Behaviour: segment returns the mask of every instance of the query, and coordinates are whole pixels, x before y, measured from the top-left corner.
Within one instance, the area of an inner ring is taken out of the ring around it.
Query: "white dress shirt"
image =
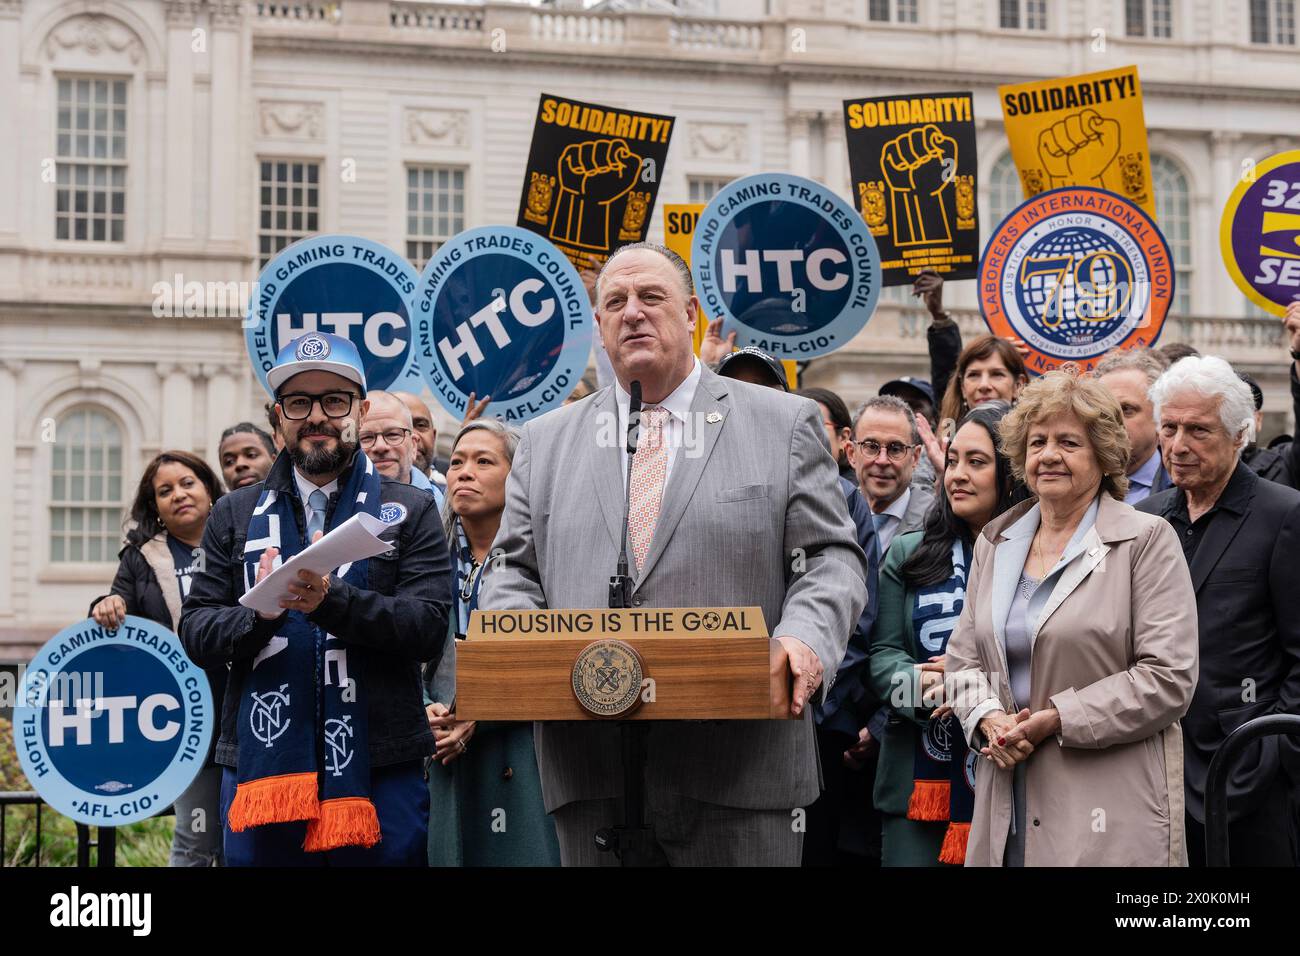
[[[325,494],[327,498],[338,489],[338,478],[334,479],[327,484],[318,486],[305,477],[295,468],[293,473],[304,509],[304,527],[310,526],[314,511],[309,503],[309,498],[313,491],[319,490]]]
[[[876,525],[880,552],[882,556],[886,553],[903,520],[910,501],[912,492],[910,484],[903,493],[881,512],[877,513],[873,520]]]
[[[668,449],[668,458],[664,481],[666,489],[678,450],[683,445],[686,437],[688,417],[701,376],[701,365],[697,358],[691,371],[673,392],[662,401],[655,403],[643,402],[642,410],[659,405],[670,413],[663,427],[663,437]],[[619,416],[618,438],[624,478],[626,484],[629,457],[626,453],[625,444],[630,403],[630,394],[616,380],[615,385]],[[641,435],[644,435],[645,423],[643,418]]]

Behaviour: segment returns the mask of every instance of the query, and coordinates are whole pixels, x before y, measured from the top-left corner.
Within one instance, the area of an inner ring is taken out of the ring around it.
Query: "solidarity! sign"
[[[756,346],[781,359],[807,359],[839,349],[863,328],[874,310],[881,286],[880,255],[861,215],[828,188],[811,180],[772,172],[735,180],[717,194],[705,209],[695,227],[691,259],[692,273],[703,308],[709,315],[725,317],[724,330],[737,329],[739,346]]]
[[[363,358],[368,389],[419,389],[419,375],[412,346],[410,301],[418,275],[403,257],[384,246],[356,236],[326,234],[300,240],[280,252],[260,273],[257,300],[250,303],[245,329],[246,344],[254,368],[268,393],[267,375],[281,347],[311,331],[328,331],[350,339]]]
[[[1254,178],[1240,181],[1227,201],[1221,222],[1220,236],[1222,255],[1226,268],[1239,289],[1260,307],[1276,315],[1282,316],[1289,304],[1300,299],[1300,151],[1289,151],[1269,157],[1254,168]]]
[[[645,239],[672,133],[675,118],[596,105],[542,93],[540,100],[522,191],[517,225],[547,237],[579,268],[594,258],[602,263],[616,247]]]
[[[443,407],[457,419],[464,415],[469,394],[493,397],[485,413],[518,424],[560,406],[575,388],[587,364],[591,346],[592,323],[589,297],[576,269],[555,246],[531,232],[515,227],[495,226],[464,231],[442,246],[421,275],[415,303],[415,342],[423,377]]]
[[[89,619],[61,630],[42,647],[25,672],[19,705],[14,712],[15,742],[23,772],[43,799],[58,812],[78,822],[97,826],[121,826],[159,814],[184,792],[203,766],[213,732],[214,708],[206,674],[187,658],[176,635],[148,619],[128,615],[117,631],[107,631]]]
[[[1066,186],[1084,186],[1109,190],[1142,207],[1154,219],[1155,209],[1141,90],[1136,65],[1123,68],[1078,76],[999,87],[1006,132],[1026,197],[1033,197],[1046,190]]]
[[[1104,353],[1114,348],[1151,346],[1159,336],[1174,293],[1174,273],[1169,246],[1151,218],[1139,207],[1114,194],[1098,189],[1068,187],[1039,194],[1015,209],[990,237],[980,266],[979,281],[981,308],[993,335],[1018,337],[1031,348],[1027,364],[1032,372],[1042,373],[1069,361],[1088,371]]]
[[[854,189],[862,216],[880,249],[884,285],[910,285],[920,270],[931,268],[949,280],[975,277],[980,250],[976,193],[977,154],[971,93],[940,93],[915,96],[891,96],[844,101],[846,137]]]

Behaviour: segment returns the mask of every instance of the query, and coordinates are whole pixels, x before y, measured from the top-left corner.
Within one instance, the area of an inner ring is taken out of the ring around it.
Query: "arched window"
[[[1153,154],[1150,159],[1152,181],[1155,197],[1157,222],[1171,249],[1175,269],[1176,287],[1172,311],[1177,317],[1190,315],[1192,262],[1190,210],[1190,191],[1187,178],[1175,162],[1163,155]]]
[[[988,198],[988,208],[990,220],[983,229],[986,236],[990,235],[1008,214],[1022,202],[1022,188],[1018,172],[1010,152],[1006,152],[1000,157],[989,173],[987,190]]]
[[[123,489],[123,444],[121,428],[103,412],[81,407],[64,415],[57,425],[52,451],[50,500],[50,562],[109,562],[115,559],[121,539],[121,522],[124,510]]]

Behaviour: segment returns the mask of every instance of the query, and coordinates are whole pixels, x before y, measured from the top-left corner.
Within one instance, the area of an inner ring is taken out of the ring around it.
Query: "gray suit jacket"
[[[704,368],[694,399],[691,425],[699,445],[677,449],[651,548],[635,585],[634,604],[647,607],[760,606],[771,636],[795,636],[818,653],[828,688],[867,598],[865,567],[815,402],[718,376]],[[479,600],[482,609],[595,608],[607,606],[608,580],[616,565],[624,513],[623,447],[608,440],[619,433],[615,389],[611,387],[526,424],[507,485],[505,510],[494,548],[504,552],[486,571]],[[648,734],[646,777],[670,792],[728,807],[778,809],[806,806],[820,793],[819,769],[810,706],[799,721],[656,722]],[[537,724],[536,743],[547,810],[578,800],[617,797],[622,793],[619,730],[613,723],[594,722]]]
[[[895,536],[901,534],[923,529],[925,518],[935,500],[935,494],[933,484],[915,482],[910,486],[911,496]]]

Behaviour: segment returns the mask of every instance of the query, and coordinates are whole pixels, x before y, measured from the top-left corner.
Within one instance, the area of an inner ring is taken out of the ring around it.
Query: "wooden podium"
[[[650,720],[779,719],[790,717],[789,666],[783,647],[768,638],[761,608],[618,608],[602,609],[473,612],[466,640],[457,643],[456,715],[458,719],[514,721],[573,721],[613,719],[620,723],[623,776],[623,820],[593,833],[597,848],[615,853],[623,866],[653,865],[651,830],[645,822],[644,774],[647,724]]]
[[[466,640],[457,643],[456,715],[459,719],[516,721],[778,719],[789,717],[790,693],[788,669],[779,653],[780,673],[772,674],[771,646],[760,607],[632,608],[522,611],[476,611],[472,616]],[[628,703],[623,711],[601,712]]]

